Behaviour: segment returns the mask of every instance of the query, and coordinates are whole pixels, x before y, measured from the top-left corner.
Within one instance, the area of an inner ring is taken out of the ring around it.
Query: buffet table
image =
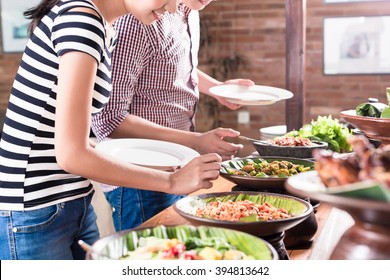
[[[318,223],[318,229],[314,237],[311,245],[306,248],[300,248],[292,250],[287,250],[290,260],[324,259],[328,259],[339,239],[348,228],[353,225],[353,220],[346,212],[336,209],[324,203],[320,203],[315,215]],[[189,224],[189,222],[176,213],[172,206],[158,214],[139,226],[139,228],[150,227],[161,225],[170,226],[184,224]],[[213,192],[223,192],[230,191],[235,184],[221,177],[220,177],[213,182],[213,186],[211,189],[196,191],[193,195]]]

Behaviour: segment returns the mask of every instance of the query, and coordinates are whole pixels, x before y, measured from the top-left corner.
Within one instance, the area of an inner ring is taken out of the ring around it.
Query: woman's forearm
[[[150,139],[173,142],[179,144],[184,145],[191,148],[195,148],[196,139],[202,134],[193,132],[186,131],[165,127],[154,123],[137,116],[133,115],[128,115],[123,121],[109,136],[111,138],[141,138]]]
[[[197,71],[198,75],[199,83],[198,87],[200,92],[208,95],[212,95],[211,94],[209,90],[211,87],[223,84],[223,83],[208,75],[202,71],[198,69]]]

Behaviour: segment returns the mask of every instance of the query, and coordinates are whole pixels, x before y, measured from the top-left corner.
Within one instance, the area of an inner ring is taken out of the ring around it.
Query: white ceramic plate
[[[272,104],[278,101],[291,98],[293,95],[291,92],[284,89],[274,87],[257,85],[249,87],[246,87],[238,85],[230,85],[226,84],[224,85],[217,86],[210,88],[210,92],[214,95],[224,98],[230,102],[241,105],[267,105]]]
[[[174,170],[183,166],[194,158],[200,155],[199,153],[192,149],[185,146],[174,143],[162,141],[146,139],[129,139],[111,139],[97,144],[96,149],[122,160],[138,165],[156,169],[169,171]]]
[[[274,137],[281,136],[285,135],[287,133],[287,129],[286,125],[279,125],[275,126],[271,126],[262,128],[260,130],[261,135],[266,136]]]
[[[318,175],[317,171],[309,171],[295,175],[288,178],[288,184],[295,189],[303,191],[307,193],[319,193],[342,196],[348,198],[356,198],[373,200],[380,201],[390,202],[390,191],[384,186],[372,180],[368,180],[350,184],[345,186],[333,187],[327,188],[322,182]]]

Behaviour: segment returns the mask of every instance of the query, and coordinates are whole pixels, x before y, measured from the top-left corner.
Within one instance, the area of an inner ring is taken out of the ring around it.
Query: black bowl
[[[229,174],[226,169],[232,165],[238,168],[243,161],[248,160],[255,160],[260,158],[269,161],[281,161],[285,160],[293,163],[303,165],[307,168],[309,166],[311,170],[314,170],[314,161],[307,159],[290,158],[282,157],[248,157],[244,158],[235,158],[235,159],[222,162],[222,167],[220,171],[220,176],[236,184],[240,187],[245,187],[243,188],[259,191],[274,192],[279,193],[285,191],[285,183],[288,177],[272,177],[264,178],[249,176],[237,175]]]
[[[294,158],[312,158],[312,151],[315,149],[324,149],[328,148],[328,143],[321,141],[312,141],[313,146],[284,146],[274,145],[265,140],[261,141],[257,141],[253,142],[253,144],[260,156],[274,156]]]
[[[204,194],[184,197],[175,203],[173,207],[177,213],[194,225],[199,225],[226,228],[245,232],[257,236],[262,237],[271,235],[281,233],[297,225],[307,218],[313,211],[311,204],[303,200],[292,196],[279,194],[252,192],[241,192],[224,192]],[[267,202],[276,207],[281,207],[293,214],[293,217],[281,219],[264,221],[225,221],[204,217],[200,217],[195,214],[197,208],[203,207],[211,200],[217,200],[224,201],[228,200],[239,201],[246,199],[259,203]]]

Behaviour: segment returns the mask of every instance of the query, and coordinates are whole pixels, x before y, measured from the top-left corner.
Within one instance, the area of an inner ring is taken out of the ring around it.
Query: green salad
[[[368,102],[362,103],[356,106],[356,115],[361,116],[373,117],[378,118],[390,118],[390,87],[386,88],[386,94],[387,102],[388,104],[381,103],[376,99],[372,102],[370,101],[371,97]]]
[[[311,124],[307,124],[305,125],[297,131],[295,130],[289,132],[282,137],[301,137],[308,138],[312,140],[323,141],[328,143],[328,147],[333,151],[340,153],[351,152],[353,147],[347,142],[348,138],[352,136],[351,130],[342,124],[340,123],[338,119],[334,119],[330,116],[318,116],[317,120],[312,120]]]
[[[226,239],[219,237],[212,237],[203,239],[195,237],[191,237],[183,242],[176,238],[168,239],[170,238],[161,238],[153,236],[141,237],[137,248],[133,251],[129,251],[119,259],[148,260],[179,260],[177,259],[186,260],[254,260],[253,256],[247,255],[230,244]]]

